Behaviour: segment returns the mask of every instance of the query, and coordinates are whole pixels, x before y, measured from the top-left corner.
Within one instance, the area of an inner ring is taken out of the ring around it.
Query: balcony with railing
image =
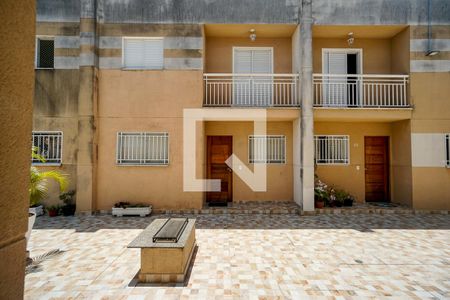
[[[315,107],[370,108],[409,108],[410,106],[407,93],[408,75],[391,75],[347,74],[313,74],[313,102]]]
[[[204,74],[204,106],[211,107],[296,107],[300,106],[300,102],[298,94],[298,74],[262,74],[212,73]]]

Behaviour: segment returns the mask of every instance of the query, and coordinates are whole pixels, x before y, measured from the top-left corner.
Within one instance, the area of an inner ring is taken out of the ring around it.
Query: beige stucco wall
[[[293,126],[291,121],[286,121],[282,122],[267,122],[267,134],[272,135],[286,135],[286,164],[267,164],[267,192],[254,192],[235,174],[233,174],[233,201],[237,202],[242,201],[293,201],[293,158],[292,154],[293,144],[293,135],[292,137]],[[239,157],[241,161],[245,163],[248,168],[253,169],[252,164],[248,164],[248,136],[253,134],[253,122],[233,122],[206,122],[205,127],[205,136],[212,135],[229,135],[233,136],[233,153]]]
[[[25,1],[5,0],[0,3],[0,19],[3,23],[0,27],[0,64],[1,68],[0,93],[0,131],[2,138],[2,143],[0,149],[0,177],[2,181],[0,187],[0,266],[0,299],[23,299],[24,283],[25,251],[26,247],[25,236],[28,224],[30,148],[30,136],[32,125],[32,105],[34,81],[35,10],[35,1]]]
[[[391,74],[409,74],[410,66],[410,30],[408,26],[407,28],[400,32],[391,39]]]
[[[450,72],[442,73],[410,73],[410,81],[412,102],[414,105],[414,109],[412,117],[412,131],[418,133],[439,133],[450,132],[450,103],[449,99],[450,95]]]
[[[140,202],[152,204],[155,209],[200,208],[203,202],[203,192],[183,192],[182,166],[183,148],[183,108],[202,107],[202,71],[136,71],[102,70],[99,74],[98,134],[97,209],[102,210],[109,210],[115,202],[121,201]],[[118,131],[132,131],[169,132],[169,166],[116,166],[116,137]],[[202,129],[200,125],[198,132],[198,171],[202,172],[203,146]],[[200,173],[199,178],[204,175]]]
[[[317,165],[316,172],[320,179],[333,186],[347,191],[356,197],[357,202],[364,202],[365,194],[364,148],[364,136],[391,136],[391,127],[389,123],[364,123],[328,122],[315,122],[314,126],[315,130],[315,135],[321,134],[330,135],[349,135],[350,155],[350,163],[347,165]]]
[[[421,167],[412,169],[413,185],[413,204],[415,209],[431,209],[450,210],[450,169],[443,167],[439,168],[435,167]]]
[[[232,58],[233,60],[233,47],[273,47],[273,59],[274,73],[291,73],[292,69],[291,38],[258,38],[253,42],[247,38],[234,38],[212,37],[206,37],[205,62],[205,73],[232,73],[233,69]]]
[[[412,206],[412,178],[411,155],[411,129],[410,120],[406,120],[402,121],[394,122],[391,125],[392,134],[391,141],[391,172],[392,176],[391,183],[391,190],[392,198],[395,202],[403,204],[408,206]]]

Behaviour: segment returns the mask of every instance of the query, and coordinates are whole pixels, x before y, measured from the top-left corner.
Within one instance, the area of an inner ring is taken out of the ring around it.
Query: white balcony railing
[[[407,89],[408,75],[369,75],[353,74],[349,75],[327,74],[314,74],[313,78],[314,106],[325,107],[397,107],[410,107],[407,95]]]
[[[204,106],[223,107],[237,106],[242,107],[295,107],[300,105],[297,88],[298,78],[298,74],[238,74],[210,73],[204,75],[205,90],[204,101]]]

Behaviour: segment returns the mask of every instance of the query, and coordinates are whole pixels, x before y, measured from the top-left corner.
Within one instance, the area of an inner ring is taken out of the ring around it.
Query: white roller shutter
[[[343,52],[325,52],[324,59],[324,72],[322,73],[329,74],[347,74],[347,53]]]
[[[249,106],[265,106],[270,105],[272,98],[273,81],[271,76],[266,77],[256,76],[236,76],[233,81],[234,101],[234,105]],[[233,72],[239,74],[272,74],[272,50],[265,48],[260,49],[254,48],[235,48],[234,51],[233,68]]]
[[[124,46],[123,61],[125,68],[148,69],[163,69],[163,39],[145,39],[129,38],[125,38],[123,48]]]
[[[324,105],[329,106],[347,106],[347,77],[332,77],[326,78],[325,76],[324,81],[323,89],[324,101]],[[324,53],[323,62],[323,73],[336,75],[337,74],[347,74],[347,52],[328,52],[328,51]]]
[[[266,50],[252,50],[252,72],[250,73],[262,73],[271,74],[272,72],[272,51],[268,49],[264,49]]]

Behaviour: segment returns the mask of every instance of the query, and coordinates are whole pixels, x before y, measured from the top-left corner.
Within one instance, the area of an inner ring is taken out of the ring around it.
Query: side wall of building
[[[450,71],[450,26],[432,26],[431,50],[440,50],[439,54],[432,56],[424,56],[428,49],[427,43],[428,31],[427,26],[412,26],[410,30],[411,69],[410,80],[410,88],[411,97],[414,107],[411,123],[412,176],[413,204],[414,208],[429,209],[450,209],[450,170],[445,163],[446,155],[445,134],[450,133]]]

